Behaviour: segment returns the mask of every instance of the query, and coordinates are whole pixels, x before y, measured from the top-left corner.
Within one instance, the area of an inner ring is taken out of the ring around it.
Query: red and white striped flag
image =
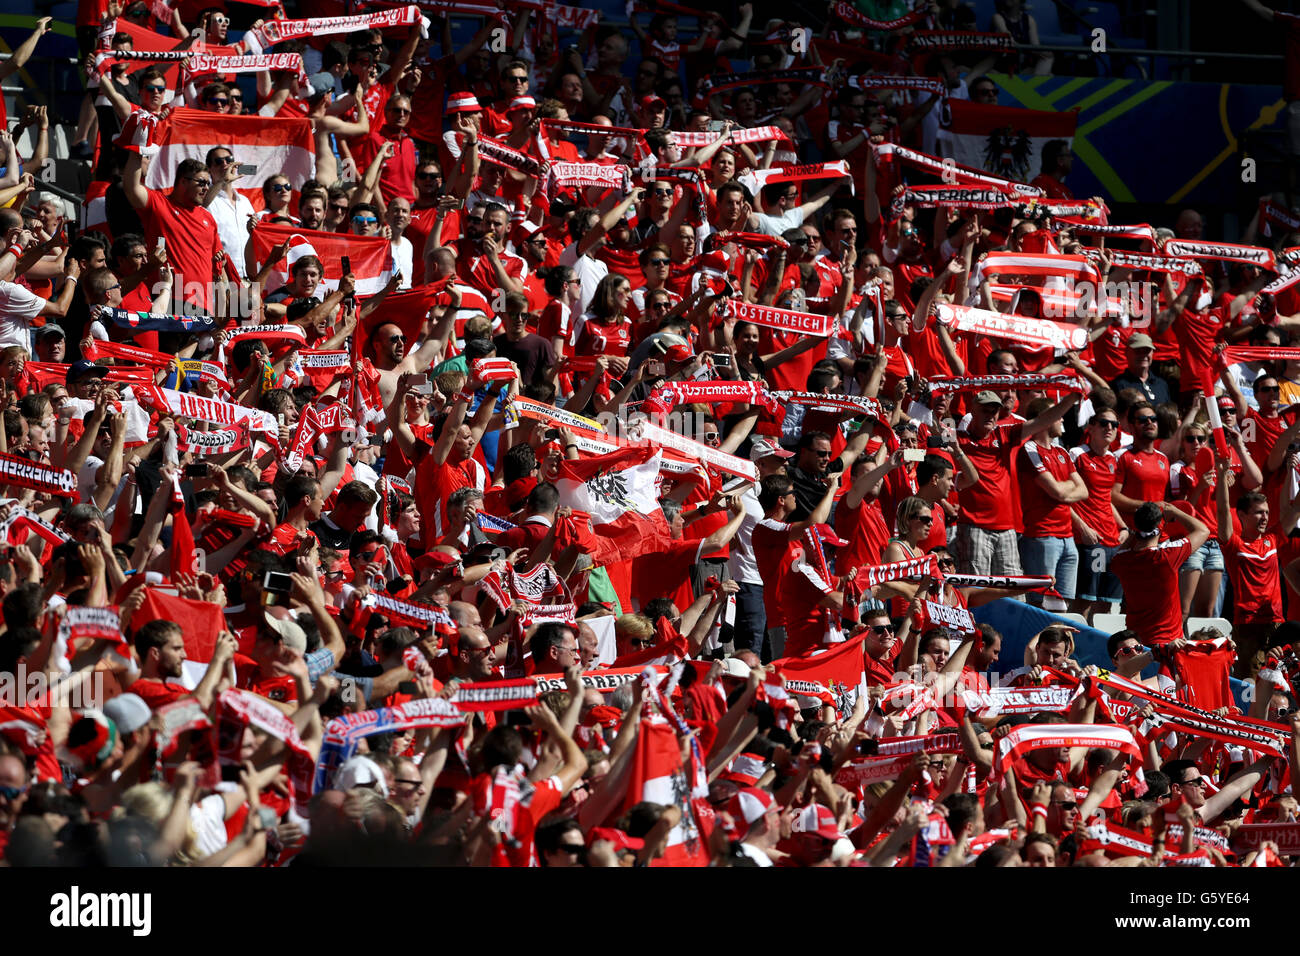
[[[390,279],[393,267],[390,242],[382,237],[363,237],[299,229],[289,226],[262,223],[253,231],[253,253],[258,268],[273,248],[286,240],[290,243],[283,261],[273,268],[267,280],[267,291],[271,292],[288,282],[291,267],[302,256],[313,255],[321,260],[324,270],[321,284],[327,292],[337,289],[342,274],[342,256],[349,256],[352,271],[356,278],[356,295],[362,297],[378,293]]]
[[[258,209],[263,208],[262,185],[272,177],[284,175],[295,190],[315,175],[315,149],[310,120],[304,118],[271,118],[252,115],[227,115],[180,107],[173,111],[159,141],[160,151],[150,167],[146,185],[153,189],[171,189],[178,164],[189,157],[204,162],[210,149],[219,146],[230,148],[239,163],[257,166],[256,172],[237,181],[236,189]]]

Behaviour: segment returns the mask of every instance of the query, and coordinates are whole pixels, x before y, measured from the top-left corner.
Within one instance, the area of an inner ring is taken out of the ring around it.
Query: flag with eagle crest
[[[562,462],[555,483],[561,504],[590,516],[592,529],[599,536],[626,542],[631,547],[618,549],[627,557],[653,550],[650,544],[669,535],[657,495],[661,449],[649,446],[630,446],[607,454]]]
[[[1042,172],[1042,152],[1045,145],[1054,140],[1072,141],[1077,126],[1077,113],[1032,110],[953,99],[951,103],[951,122],[939,135],[939,153],[961,164],[985,170],[996,175],[1026,183],[1030,182]]]

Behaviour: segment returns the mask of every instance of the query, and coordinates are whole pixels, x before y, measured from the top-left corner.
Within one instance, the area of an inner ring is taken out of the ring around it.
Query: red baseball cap
[[[819,804],[813,804],[798,813],[793,819],[791,829],[793,833],[813,833],[828,840],[834,841],[844,838],[844,834],[839,830],[835,815],[826,807]]]

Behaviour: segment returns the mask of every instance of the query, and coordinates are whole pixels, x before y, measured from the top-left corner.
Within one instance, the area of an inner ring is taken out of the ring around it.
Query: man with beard
[[[189,695],[189,691],[180,683],[186,654],[183,632],[178,624],[160,619],[147,622],[137,632],[134,639],[135,648],[141,663],[141,675],[130,687],[131,692],[140,697],[153,709]],[[233,658],[238,643],[232,635],[225,631],[219,636],[206,672],[193,695],[206,710],[212,705],[218,684],[225,672],[225,664]]]

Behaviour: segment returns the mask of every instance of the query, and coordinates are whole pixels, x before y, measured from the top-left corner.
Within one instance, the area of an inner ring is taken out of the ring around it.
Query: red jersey
[[[685,611],[695,599],[690,578],[690,569],[700,558],[700,553],[703,542],[696,540],[677,540],[671,542],[667,549],[653,553],[640,555],[632,560],[633,594],[641,607],[655,598],[664,597],[670,598],[680,611]]]
[[[888,528],[879,499],[865,499],[855,508],[850,508],[843,499],[835,509],[834,528],[837,534],[850,543],[837,552],[837,567],[844,570],[880,564],[882,552],[890,537]]]
[[[155,248],[160,237],[164,239],[168,262],[175,274],[174,287],[181,291],[185,302],[200,305],[208,312],[212,311],[213,272],[217,254],[222,248],[216,223],[210,212],[202,206],[184,208],[174,202],[169,194],[149,189],[147,206],[139,211],[144,228],[147,249]]]
[[[1167,541],[1154,548],[1118,552],[1112,564],[1112,571],[1121,582],[1127,606],[1127,626],[1137,632],[1142,644],[1163,644],[1182,636],[1182,617],[1178,583],[1178,570],[1191,554],[1190,540],[1184,538]]]
[[[786,626],[782,596],[782,576],[789,565],[794,546],[791,540],[789,524],[770,518],[764,518],[754,527],[751,537],[751,546],[754,553],[755,563],[764,583],[764,601],[769,628]]]
[[[1045,474],[1058,481],[1066,481],[1077,472],[1069,454],[1065,449],[1055,445],[1045,447],[1032,440],[1022,445],[1019,452],[1020,465],[1017,472],[1025,535],[1032,537],[1068,538],[1072,536],[1071,506],[1050,496],[1038,483],[1036,475]]]
[[[1212,382],[1216,376],[1213,371],[1215,365],[1213,351],[1217,341],[1223,334],[1226,309],[1217,307],[1198,313],[1185,308],[1172,327],[1179,346],[1181,371],[1180,381],[1184,391],[1192,390],[1208,377]]]
[[[1195,465],[1177,461],[1170,463],[1169,500],[1185,502],[1189,506],[1193,515],[1207,525],[1212,537],[1218,534],[1216,495],[1217,477],[1213,468],[1204,472]]]
[[[432,514],[434,519],[433,538],[440,538],[445,532],[447,525],[446,503],[449,496],[459,488],[473,487],[485,492],[488,482],[487,470],[472,457],[456,464],[450,461],[438,465],[433,455],[425,454],[416,469],[415,497],[422,514],[426,516]]]
[[[805,656],[827,645],[834,623],[832,619],[833,610],[821,606],[822,599],[834,590],[833,584],[823,579],[811,564],[805,562],[788,570],[784,577],[781,588],[781,598],[785,605],[785,624],[787,635],[785,655],[789,657]]]
[[[976,526],[989,531],[1002,531],[1015,529],[1016,524],[1013,498],[1017,497],[1012,482],[1012,462],[1018,448],[1023,442],[1023,422],[1005,422],[995,426],[987,437],[976,441],[963,431],[958,437],[961,448],[974,464],[979,474],[979,482],[961,492],[959,522]]]
[[[1281,435],[1295,420],[1295,413],[1289,411],[1274,417],[1266,417],[1256,409],[1250,409],[1242,418],[1242,434],[1250,454],[1267,478],[1268,472],[1266,465],[1268,457]]]
[[[169,683],[165,680],[145,679],[141,678],[131,684],[127,691],[140,697],[153,710],[189,695],[192,692],[179,683]]]
[[[1169,468],[1168,458],[1158,450],[1137,451],[1130,447],[1119,456],[1116,472],[1116,481],[1119,485],[1121,494],[1140,501],[1164,501],[1168,484]]]
[[[1223,544],[1224,559],[1233,585],[1235,604],[1234,625],[1279,621],[1283,619],[1278,553],[1278,539],[1272,534],[1265,534],[1249,543],[1239,534],[1235,534]]]
[[[1117,456],[1107,449],[1100,455],[1094,455],[1087,445],[1073,448],[1070,453],[1077,471],[1082,478],[1089,493],[1088,498],[1073,503],[1070,507],[1078,518],[1099,534],[1100,544],[1110,547],[1118,546],[1119,527],[1115,520],[1111,492],[1116,482]]]

